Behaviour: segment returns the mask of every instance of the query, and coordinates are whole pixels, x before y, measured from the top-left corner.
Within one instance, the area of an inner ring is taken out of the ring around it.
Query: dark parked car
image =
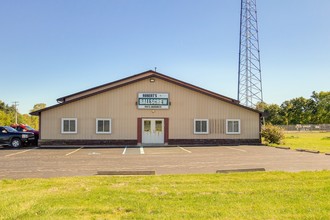
[[[31,132],[21,132],[16,130],[11,127],[7,126],[0,126],[0,145],[7,145],[12,147],[17,148],[21,147],[22,145],[34,141],[34,134]]]
[[[33,143],[35,144],[33,145],[38,145],[39,133],[39,131],[34,129],[35,128],[33,128],[26,124],[13,124],[10,126],[18,131],[27,132],[32,132],[34,134],[34,138],[35,138]]]

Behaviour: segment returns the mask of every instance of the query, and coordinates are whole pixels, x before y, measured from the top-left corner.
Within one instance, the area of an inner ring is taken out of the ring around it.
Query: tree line
[[[15,123],[15,118],[16,110],[14,105],[9,106],[9,105],[0,100],[0,126],[10,126],[10,125]],[[17,111],[17,122],[20,124],[27,124],[35,129],[39,130],[39,118],[36,116],[32,116],[28,114],[21,114]],[[35,104],[31,112],[34,111],[41,109],[46,107],[46,104],[42,103],[38,103],[40,104]]]
[[[258,110],[262,111],[266,122],[275,125],[285,125],[308,124],[330,124],[330,91],[322,91],[318,93],[314,91],[311,96],[311,97],[307,99],[303,97],[300,97],[285,101],[281,105],[273,104],[268,104],[263,102],[258,104],[257,107]],[[0,100],[0,125],[7,126],[15,123],[15,105],[10,106]],[[36,116],[32,116],[28,114],[23,114],[17,113],[18,123],[27,124],[36,129],[39,129],[39,118]],[[31,111],[39,110],[46,107],[46,104],[40,103],[35,105]]]
[[[285,125],[308,124],[330,124],[330,91],[322,91],[318,93],[314,91],[308,99],[300,97],[285,101],[280,105],[274,104],[260,103],[257,105],[257,109],[262,111],[265,118],[266,123],[270,123],[274,125]]]

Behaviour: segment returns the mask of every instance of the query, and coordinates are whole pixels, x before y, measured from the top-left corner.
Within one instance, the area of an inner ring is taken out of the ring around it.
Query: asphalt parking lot
[[[204,146],[194,147],[113,147],[109,148],[103,147],[89,147],[85,146],[69,147],[36,147],[16,149],[4,148],[0,146],[0,179],[11,178],[40,178],[74,176],[87,176],[96,175],[98,171],[154,171],[158,174],[177,174],[200,173],[214,173],[218,170],[258,168],[264,168],[268,171],[297,171],[330,170],[330,156],[322,154],[315,154],[290,150],[285,150],[262,146],[230,146],[208,147]]]

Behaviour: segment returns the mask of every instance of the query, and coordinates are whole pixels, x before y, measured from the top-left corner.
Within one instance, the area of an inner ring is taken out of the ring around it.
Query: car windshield
[[[27,125],[25,126],[27,130],[33,130],[35,129]]]
[[[4,127],[7,131],[12,132],[17,132],[17,130],[11,127],[7,126]]]

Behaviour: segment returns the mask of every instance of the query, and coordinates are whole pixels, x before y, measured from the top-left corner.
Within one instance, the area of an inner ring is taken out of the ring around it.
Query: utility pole
[[[17,120],[17,114],[18,110],[17,107],[19,104],[18,105],[19,102],[18,101],[14,101],[13,103],[15,108],[15,123],[16,125],[18,121]]]
[[[258,103],[263,101],[260,58],[258,31],[257,15],[256,0],[241,0],[240,30],[239,55],[238,80],[238,99],[242,105],[244,105],[248,107],[255,108]]]

